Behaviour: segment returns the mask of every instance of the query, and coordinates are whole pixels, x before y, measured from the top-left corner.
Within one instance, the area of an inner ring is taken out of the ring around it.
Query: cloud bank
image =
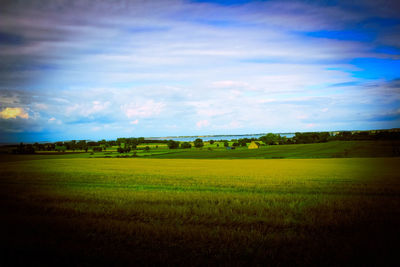
[[[346,1],[328,4],[323,1],[251,1],[234,4],[223,4],[211,1],[68,1],[8,1],[0,11],[0,107],[1,141],[26,141],[115,138],[125,136],[149,136],[215,134],[390,128],[399,126],[400,88],[400,40],[397,33],[400,27],[397,1],[358,1],[350,3]]]

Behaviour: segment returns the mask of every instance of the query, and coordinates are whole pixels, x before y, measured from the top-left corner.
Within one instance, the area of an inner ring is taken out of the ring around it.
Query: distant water
[[[204,141],[215,140],[228,140],[246,138],[258,138],[265,135],[266,134],[256,134],[252,135],[225,135],[205,136],[195,136],[175,137],[177,136],[171,137],[165,137],[147,138],[145,139],[158,140],[172,140],[176,141],[189,142],[193,141],[198,138],[200,138]],[[293,137],[296,134],[292,133],[278,133],[282,136],[289,138]]]

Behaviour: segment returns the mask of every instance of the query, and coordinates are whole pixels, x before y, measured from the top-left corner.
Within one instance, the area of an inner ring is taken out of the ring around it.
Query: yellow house
[[[260,145],[258,142],[252,141],[248,147],[248,149],[257,149],[261,146]]]

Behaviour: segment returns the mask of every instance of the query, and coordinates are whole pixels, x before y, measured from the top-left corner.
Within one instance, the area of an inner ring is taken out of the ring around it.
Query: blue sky
[[[0,142],[75,140],[82,139],[113,139],[121,137],[221,134],[368,129],[382,129],[400,127],[400,11],[399,1],[139,1],[5,1],[0,12]]]

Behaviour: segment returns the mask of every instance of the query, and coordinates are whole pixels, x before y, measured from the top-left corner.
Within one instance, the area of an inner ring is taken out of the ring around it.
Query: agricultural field
[[[96,264],[121,265],[152,265],[157,264],[180,265],[333,265],[389,265],[390,261],[397,258],[400,235],[400,158],[391,157],[369,158],[278,159],[163,159],[141,158],[83,158],[84,154],[58,155],[3,155],[0,162],[0,222],[1,250],[0,265],[92,265]]]
[[[332,141],[332,142],[308,144],[274,145],[261,146],[259,149],[249,149],[246,147],[239,147],[234,150],[226,150],[222,145],[217,148],[211,148],[207,145],[200,149],[193,148],[191,149],[183,149],[169,150],[162,153],[154,154],[147,156],[154,158],[174,158],[211,159],[217,159],[226,158],[232,159],[255,158],[263,159],[286,158],[336,158],[359,157],[388,157],[397,156],[400,145],[400,141]]]
[[[304,144],[278,145],[270,145],[262,146],[258,149],[249,149],[247,147],[238,147],[233,150],[228,150],[224,147],[222,142],[216,142],[212,145],[206,142],[203,148],[175,149],[169,149],[166,144],[159,143],[147,144],[140,144],[137,149],[126,153],[121,153],[117,152],[117,146],[105,148],[107,150],[100,152],[94,152],[90,150],[86,152],[78,150],[62,152],[50,151],[38,151],[31,158],[51,158],[54,156],[58,156],[62,158],[73,158],[77,157],[84,158],[104,158],[127,157],[163,158],[178,159],[238,159],[251,158],[255,159],[294,158],[332,158],[385,157],[400,156],[400,141],[333,141],[324,143]],[[27,155],[19,157],[25,158],[31,156]],[[148,146],[149,150],[145,150],[146,146]]]

